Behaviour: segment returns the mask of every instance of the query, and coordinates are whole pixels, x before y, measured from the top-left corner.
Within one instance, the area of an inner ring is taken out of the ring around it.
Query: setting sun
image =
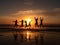
[[[26,19],[27,22],[27,26],[31,21],[31,19]]]

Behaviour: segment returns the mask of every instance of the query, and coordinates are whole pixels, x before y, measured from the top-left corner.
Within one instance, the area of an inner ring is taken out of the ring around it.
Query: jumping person
[[[25,21],[25,27],[27,27],[27,21]]]
[[[19,21],[21,22],[21,27],[25,26],[23,25],[24,21],[24,20]]]
[[[35,18],[35,26],[38,26],[38,18]]]
[[[31,21],[30,21],[28,26],[31,27]]]
[[[12,22],[14,22],[14,27],[17,27],[18,25],[18,21],[17,20]]]
[[[40,26],[43,26],[43,18],[40,17]]]

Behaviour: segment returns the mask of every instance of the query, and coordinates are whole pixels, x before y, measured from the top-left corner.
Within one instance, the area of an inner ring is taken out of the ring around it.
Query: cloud
[[[24,0],[24,4],[27,5],[32,5],[33,4],[33,0]]]
[[[17,11],[18,12],[11,14],[15,16],[15,15],[19,16],[24,15],[32,15],[36,14],[37,15],[42,15],[40,14],[47,16],[60,16],[60,8],[56,8],[52,9],[45,9],[33,10],[29,10]]]
[[[60,4],[60,0],[0,0],[0,14],[2,16],[3,15],[3,16],[6,16],[7,15],[7,16],[11,16],[9,14],[12,14],[12,13],[18,13],[18,12],[23,10],[24,11],[24,10],[36,10],[32,12],[35,12],[37,14],[43,13],[45,14],[48,15],[48,14],[53,14],[56,13],[56,12],[54,12],[54,11],[57,11],[57,14],[59,14],[59,11],[58,11],[59,9],[58,8],[60,8],[60,5],[59,4]],[[54,9],[54,11],[52,11],[53,9],[48,9],[48,8],[57,8],[57,9]],[[37,10],[39,10],[37,11]],[[45,10],[43,11],[43,10]],[[54,12],[54,13],[53,12]]]
[[[56,8],[52,9],[46,10],[47,11],[42,14],[53,16],[60,16],[60,8]]]

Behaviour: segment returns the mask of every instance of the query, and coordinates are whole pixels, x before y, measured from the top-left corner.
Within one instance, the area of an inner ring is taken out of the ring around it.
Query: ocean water
[[[50,31],[38,31],[40,32],[36,31],[38,32],[34,31],[20,31],[18,32],[12,31],[10,32],[0,32],[0,45],[60,45],[60,32]]]

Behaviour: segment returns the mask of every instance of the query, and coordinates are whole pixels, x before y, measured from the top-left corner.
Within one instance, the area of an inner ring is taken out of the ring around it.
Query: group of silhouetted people
[[[44,18],[40,17],[40,25],[38,25],[38,18],[35,17],[34,20],[35,18],[35,27],[42,26],[43,26],[43,19]],[[31,22],[30,20],[29,25],[27,25],[27,21],[21,20],[22,21],[18,21],[22,23],[21,24],[20,27],[23,27],[24,25],[25,22],[25,28],[26,27],[30,26],[31,28]],[[16,28],[18,26],[18,22],[17,20],[13,22],[15,22],[16,23],[14,24]]]
[[[40,25],[38,25],[38,18],[35,18],[35,26],[43,26],[43,19],[44,18],[40,17]]]
[[[25,23],[25,27],[31,26],[31,22],[30,21],[28,25],[27,26],[27,21],[22,20],[20,21],[19,22],[21,22],[20,28],[21,27],[23,27],[24,26],[24,22]],[[15,22],[14,25],[16,28],[18,26],[18,21],[17,19],[16,21],[13,22]]]

